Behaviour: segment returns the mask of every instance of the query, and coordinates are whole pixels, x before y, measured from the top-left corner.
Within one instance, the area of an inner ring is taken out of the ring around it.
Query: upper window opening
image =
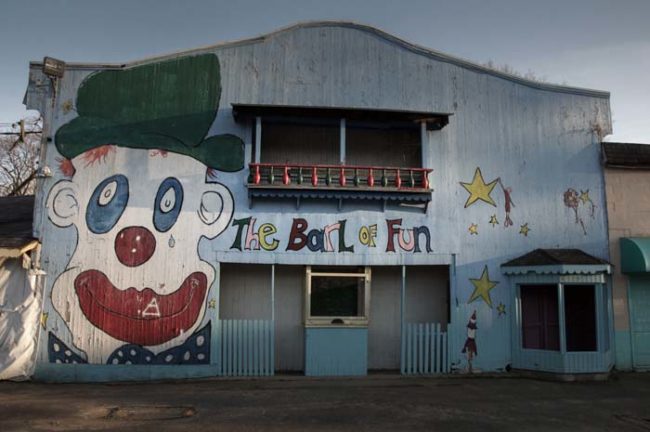
[[[410,167],[417,168],[422,167],[422,148],[420,128],[418,124],[398,124],[366,123],[348,122],[346,129],[346,151],[345,160],[347,165],[382,166]]]

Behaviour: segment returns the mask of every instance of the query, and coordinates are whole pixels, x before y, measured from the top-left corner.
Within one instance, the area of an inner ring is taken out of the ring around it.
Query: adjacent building
[[[25,104],[45,117],[46,140],[36,202],[35,233],[42,242],[42,266],[45,272],[44,305],[36,377],[51,380],[99,380],[290,373],[313,375],[361,375],[377,370],[422,374],[522,369],[570,374],[607,372],[613,366],[611,290],[605,188],[599,148],[602,136],[611,132],[609,93],[528,81],[400,40],[371,27],[338,21],[298,24],[264,36],[120,65],[70,63],[53,68],[32,62]]]
[[[603,158],[605,170],[611,258],[614,265],[613,278],[613,299],[615,318],[616,352],[616,367],[620,369],[632,369],[642,370],[650,368],[650,292],[649,288],[650,254],[650,225],[647,218],[650,207],[650,198],[647,193],[650,188],[650,146],[641,144],[615,143],[603,143]]]

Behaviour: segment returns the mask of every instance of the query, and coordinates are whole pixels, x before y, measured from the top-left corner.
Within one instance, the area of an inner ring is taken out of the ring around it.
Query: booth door
[[[633,367],[644,369],[650,368],[650,279],[645,278],[642,280],[631,281],[630,288],[630,298],[631,326],[633,349]]]

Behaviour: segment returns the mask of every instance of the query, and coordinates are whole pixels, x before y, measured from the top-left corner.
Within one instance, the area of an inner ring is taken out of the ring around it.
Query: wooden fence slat
[[[249,334],[250,320],[244,320],[243,323],[243,364],[242,362],[243,368],[243,375],[247,377],[250,373],[249,362]]]
[[[444,332],[442,336],[442,372],[445,373],[449,373],[449,361],[447,357],[447,332]]]
[[[256,337],[254,342],[255,356],[256,362],[255,366],[256,372],[255,376],[259,376],[263,375],[263,364],[261,360],[260,351],[260,342],[263,338],[264,334],[263,333],[262,320],[257,320],[255,325],[256,333]]]
[[[231,343],[232,339],[231,330],[231,322],[228,320],[224,320],[224,340],[225,342],[227,355],[226,356],[226,375],[231,375],[232,357],[232,352]]]
[[[424,349],[423,347],[424,343],[423,337],[424,329],[423,324],[417,324],[418,355],[417,360],[418,358],[418,365],[417,370],[420,375],[424,373],[423,365],[424,359],[423,353]]]
[[[437,339],[435,347],[435,360],[436,364],[435,373],[437,374],[442,372],[442,366],[441,347],[444,333],[441,330],[440,323],[435,323],[435,331]]]
[[[429,353],[430,346],[429,342],[429,338],[431,334],[431,324],[427,322],[424,326],[424,335],[422,335],[424,342],[424,366],[423,373],[427,374],[431,373],[430,363],[429,362],[430,358]]]
[[[411,324],[406,322],[404,326],[406,331],[405,330],[406,348],[406,362],[405,367],[407,375],[412,373],[411,366]]]
[[[262,366],[262,372],[264,376],[268,375],[268,337],[267,333],[268,327],[268,322],[264,321],[263,325],[262,334],[263,335],[261,349],[261,353],[260,357]]]
[[[268,321],[265,334],[268,341],[269,351],[269,361],[267,364],[268,375],[273,375],[273,371],[275,368],[275,337],[274,330],[275,330],[273,321]]]
[[[267,331],[266,329],[267,340],[268,354],[269,352],[267,364],[266,366],[268,375],[272,375],[274,366],[274,356],[272,340],[273,331],[273,327],[270,322],[267,322]]]

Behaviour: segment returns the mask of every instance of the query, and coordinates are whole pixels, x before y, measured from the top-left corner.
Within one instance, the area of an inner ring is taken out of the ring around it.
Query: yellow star
[[[489,292],[500,282],[494,281],[489,280],[489,274],[487,264],[484,268],[480,279],[471,279],[470,277],[470,281],[474,286],[475,288],[468,301],[469,304],[480,297],[492,308],[492,303],[491,298]]]
[[[582,189],[579,198],[583,203],[584,204],[591,201],[590,197],[589,196],[589,190],[583,191]]]
[[[527,236],[530,230],[532,230],[528,227],[528,223],[525,224],[520,226],[520,232],[518,233],[525,235],[523,236]]]
[[[208,308],[213,309],[217,308],[216,307],[216,300],[214,299],[210,299],[208,303]]]
[[[490,195],[497,183],[496,179],[486,185],[479,167],[477,167],[475,171],[474,177],[471,183],[460,182],[461,186],[468,191],[470,195],[467,200],[464,207],[466,208],[479,200],[483,201],[491,205],[496,207],[496,204]]]
[[[498,316],[505,315],[506,313],[506,307],[503,303],[499,303],[499,304],[497,307]]]
[[[468,229],[470,235],[478,235],[478,225],[473,223],[472,223]]]
[[[495,214],[491,216],[490,219],[489,223],[494,227],[495,225],[499,224],[496,214]]]
[[[43,312],[40,317],[40,325],[42,326],[43,330],[46,330],[47,323],[48,317],[49,314],[47,312]]]

